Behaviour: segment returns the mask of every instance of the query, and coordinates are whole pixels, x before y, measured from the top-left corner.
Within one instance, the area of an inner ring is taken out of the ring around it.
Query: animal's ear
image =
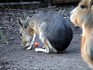
[[[88,3],[90,6],[91,9],[93,2],[93,0],[87,0],[90,2]]]
[[[19,26],[25,29],[26,29],[30,21],[30,17],[27,17],[26,20],[22,20],[21,18],[18,18],[18,22]]]
[[[24,20],[23,21],[20,17],[18,20],[18,24],[21,28],[25,29],[27,26],[27,24],[28,22]]]
[[[18,20],[18,25],[23,28],[24,27],[23,22],[24,21],[20,18],[16,19]]]

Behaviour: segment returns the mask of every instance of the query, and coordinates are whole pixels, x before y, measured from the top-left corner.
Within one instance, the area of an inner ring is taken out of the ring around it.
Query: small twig
[[[77,67],[80,67],[78,68],[83,69],[83,67],[79,66],[76,62]]]
[[[4,35],[2,31],[0,29],[0,35],[2,39],[3,40],[7,43],[5,44],[8,44],[8,42]]]

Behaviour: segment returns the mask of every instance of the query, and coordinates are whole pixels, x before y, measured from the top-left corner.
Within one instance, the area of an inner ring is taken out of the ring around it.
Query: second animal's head
[[[29,25],[30,21],[30,20],[29,16],[26,20],[18,19],[18,23],[20,27],[19,32],[20,30],[20,35],[22,42],[22,46],[26,48],[30,46],[32,38],[31,34],[32,36],[33,34],[33,29],[31,29]]]
[[[92,4],[93,1],[92,0],[81,0],[77,7],[70,12],[71,16],[70,17],[71,22],[76,26],[77,26],[81,27],[83,22],[86,21],[87,17],[89,17],[90,14],[91,16]]]

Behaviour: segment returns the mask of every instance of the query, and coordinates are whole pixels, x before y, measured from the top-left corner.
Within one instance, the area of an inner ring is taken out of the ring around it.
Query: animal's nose
[[[27,49],[30,45],[26,46],[24,46],[24,49]]]
[[[27,49],[30,45],[27,45],[29,46],[26,46]]]
[[[25,45],[21,44],[21,47],[27,48],[31,45]]]
[[[80,28],[78,27],[80,26],[75,26],[76,29]]]
[[[27,48],[31,45],[28,43],[24,46]]]

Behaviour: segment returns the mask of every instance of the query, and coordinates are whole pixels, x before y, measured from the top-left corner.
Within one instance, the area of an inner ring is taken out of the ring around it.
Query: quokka
[[[89,66],[93,67],[93,0],[81,0],[77,7],[73,10],[72,9],[70,18],[73,24],[75,24],[75,26],[78,26],[82,28],[82,39],[81,50],[81,54],[84,60]]]
[[[73,36],[73,32],[71,26],[67,21],[68,20],[65,20],[63,16],[59,13],[55,11],[42,11],[44,12],[37,13],[33,16],[31,18],[27,18],[26,20],[19,19],[18,21],[20,26],[20,33],[22,41],[23,46],[27,48],[28,50],[32,48],[32,44],[33,45],[35,41],[36,35],[37,33],[39,36],[39,37],[44,44],[44,47],[42,48],[35,48],[36,53],[37,52],[41,51],[40,52],[48,53],[53,52],[61,52],[65,50],[69,45],[71,41]]]

